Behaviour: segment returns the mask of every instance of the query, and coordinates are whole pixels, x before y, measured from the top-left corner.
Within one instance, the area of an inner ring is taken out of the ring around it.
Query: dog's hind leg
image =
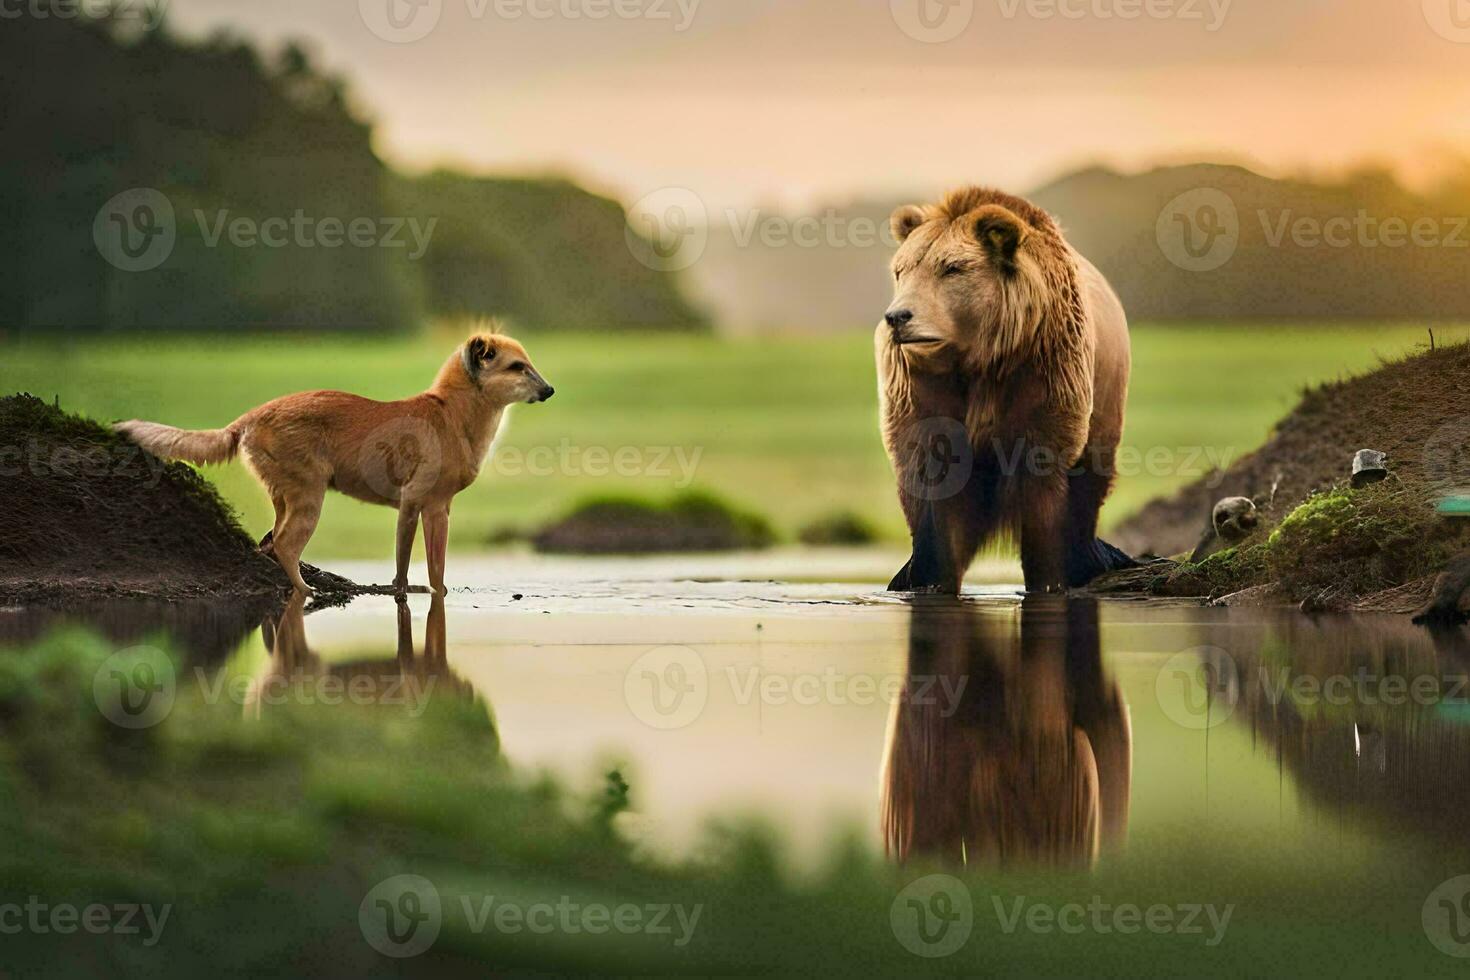
[[[258,549],[262,554],[269,555],[273,554],[274,540],[276,536],[280,531],[285,511],[284,499],[275,493],[271,497],[275,513],[275,518],[272,530],[266,533],[259,542]]]
[[[274,536],[274,556],[297,591],[304,593],[312,592],[300,575],[300,557],[311,537],[319,520],[325,492],[325,487],[301,491],[285,499],[285,515],[280,529]]]

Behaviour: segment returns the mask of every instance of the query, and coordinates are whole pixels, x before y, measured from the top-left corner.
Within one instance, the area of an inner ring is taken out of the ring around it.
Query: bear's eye
[[[523,373],[526,367],[526,365],[522,362],[516,362],[508,366],[509,370],[518,373]]]
[[[947,278],[962,274],[968,269],[966,265],[950,263],[942,267],[940,274],[941,278]]]

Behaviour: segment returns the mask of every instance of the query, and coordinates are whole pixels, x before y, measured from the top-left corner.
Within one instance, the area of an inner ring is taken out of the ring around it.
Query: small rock
[[[1224,498],[1217,502],[1212,510],[1210,521],[1189,559],[1190,563],[1197,563],[1220,549],[1223,545],[1234,545],[1248,537],[1258,527],[1259,517],[1256,505],[1252,499],[1240,496]]]
[[[515,593],[511,597],[513,601],[519,601],[523,599],[523,594],[519,593]]]
[[[1212,513],[1212,521],[1215,531],[1223,541],[1233,544],[1245,539],[1256,529],[1259,519],[1256,505],[1252,499],[1241,496],[1223,498],[1215,506]]]
[[[1362,449],[1355,454],[1352,464],[1351,487],[1358,488],[1381,481],[1388,476],[1387,457],[1385,453],[1370,449]]]

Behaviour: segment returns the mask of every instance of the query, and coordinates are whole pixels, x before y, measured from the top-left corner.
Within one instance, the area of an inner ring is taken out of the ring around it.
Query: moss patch
[[[531,538],[538,552],[573,554],[624,554],[742,550],[766,548],[775,542],[775,534],[766,518],[740,509],[722,499],[706,493],[689,492],[663,502],[627,497],[594,498],[577,505],[568,516],[543,528]]]

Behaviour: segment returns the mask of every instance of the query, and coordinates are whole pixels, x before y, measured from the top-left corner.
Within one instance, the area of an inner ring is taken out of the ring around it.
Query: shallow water
[[[879,584],[781,583],[760,559],[565,561],[522,558],[456,562],[457,580],[475,582],[444,599],[367,597],[342,608],[282,616],[231,640],[192,624],[179,641],[198,661],[262,679],[281,672],[353,672],[376,667],[417,679],[412,696],[476,695],[493,715],[507,760],[520,772],[550,771],[578,788],[595,788],[610,765],[619,764],[634,789],[629,831],[662,852],[695,854],[709,819],[756,815],[777,829],[795,868],[812,867],[849,831],[891,856],[952,863],[1058,866],[1137,878],[1200,847],[1249,873],[1294,852],[1317,854],[1340,874],[1380,874],[1386,855],[1413,874],[1392,888],[1412,897],[1470,870],[1464,832],[1470,793],[1470,643],[1463,632],[1435,638],[1394,616],[1325,616],[1118,601],[1022,599],[1013,586],[971,587],[960,600],[905,598],[884,593]],[[159,623],[157,609],[134,621],[112,609],[109,632],[142,635]],[[856,578],[889,566],[891,555],[861,555],[850,562]],[[335,568],[362,582],[387,578],[384,565]],[[1415,899],[1390,919],[1417,930],[1421,907]],[[30,614],[10,610],[0,621],[14,635]],[[815,568],[837,579],[841,561],[822,555]]]

